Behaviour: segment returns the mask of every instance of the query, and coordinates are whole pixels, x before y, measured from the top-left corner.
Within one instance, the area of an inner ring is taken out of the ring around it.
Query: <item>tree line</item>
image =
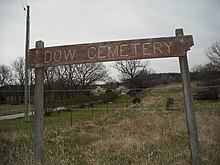
[[[193,75],[194,73],[194,78],[198,79],[199,78],[203,84],[201,85],[214,85],[212,86],[218,85],[219,87],[220,83],[220,40],[215,42],[206,50],[206,56],[209,60],[206,64],[202,65],[198,65],[193,67],[192,70]]]
[[[106,66],[101,63],[88,63],[90,64],[85,64],[69,65],[53,67],[45,68],[44,77],[44,84],[46,90],[74,90],[87,89],[89,86],[98,82],[107,81],[108,77]],[[0,82],[1,90],[8,90],[4,92],[6,93],[1,92],[1,95],[12,95],[15,100],[19,102],[23,102],[23,95],[22,91],[24,90],[24,81],[25,77],[24,76],[25,72],[24,59],[23,57],[19,57],[10,66],[2,65],[0,67]],[[30,87],[33,89],[35,77],[34,72],[34,68],[29,71],[29,79]],[[19,98],[15,97],[19,95]],[[14,90],[14,94],[12,94],[13,92]]]

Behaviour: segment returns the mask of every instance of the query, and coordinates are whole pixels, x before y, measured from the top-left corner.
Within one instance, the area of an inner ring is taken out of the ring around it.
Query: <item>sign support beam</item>
[[[180,56],[179,58],[179,62],[181,71],[183,88],[184,94],[184,98],[186,115],[188,132],[189,136],[190,149],[192,160],[192,164],[195,165],[200,165],[201,163],[200,148],[199,150],[198,136],[196,124],[196,120],[195,115],[193,103],[192,93],[190,81],[190,75],[188,65],[187,55],[185,52],[185,56]],[[177,34],[175,35],[180,37],[184,35],[183,33],[183,29],[176,29],[175,33]]]
[[[43,139],[44,135],[43,120],[43,112],[44,106],[43,102],[44,98],[44,83],[43,85],[44,79],[44,68],[36,68],[35,71],[35,82],[34,101],[34,160],[36,165],[43,165],[44,163],[44,143]],[[36,48],[43,48],[44,46],[44,42],[42,41],[37,41],[36,44]]]

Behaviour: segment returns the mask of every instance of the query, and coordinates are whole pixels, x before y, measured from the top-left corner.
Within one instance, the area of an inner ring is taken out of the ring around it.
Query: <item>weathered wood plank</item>
[[[29,51],[28,68],[48,67],[60,65],[73,64],[86,63],[99,62],[110,61],[129,60],[140,59],[157,58],[174,57],[183,56],[190,48],[193,44],[193,39],[192,35],[185,35],[187,36],[168,37],[158,38],[140,39],[128,40],[116,41],[112,41],[93,43],[83,44],[69,45],[50,47],[30,49]]]

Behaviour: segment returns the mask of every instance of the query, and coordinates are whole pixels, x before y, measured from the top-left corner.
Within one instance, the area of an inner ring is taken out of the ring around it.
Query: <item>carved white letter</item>
[[[70,60],[73,60],[76,50],[77,49],[72,50],[74,51],[68,50],[67,54],[65,50],[64,51],[64,56],[66,61],[68,61],[70,55]]]
[[[96,52],[96,48],[94,47],[89,47],[88,51],[88,55],[89,59],[93,59],[97,56],[96,55],[95,53],[91,54],[90,51],[92,51],[92,50]]]
[[[54,53],[54,57],[53,57],[55,62],[56,62],[60,61],[62,57],[61,52],[61,50],[56,50]]]
[[[50,51],[45,51],[44,59],[44,63],[48,63],[52,61],[52,52]]]
[[[169,45],[165,42],[166,47],[167,45],[167,50],[170,55],[171,50],[170,52],[170,48],[172,44],[172,43],[171,41]]]

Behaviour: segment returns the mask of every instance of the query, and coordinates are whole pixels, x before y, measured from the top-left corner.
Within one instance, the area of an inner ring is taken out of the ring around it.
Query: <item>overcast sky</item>
[[[174,36],[175,28],[183,28],[186,35],[193,35],[195,46],[188,52],[189,68],[199,64],[204,64],[209,61],[205,56],[205,50],[215,41],[220,40],[220,0],[0,0],[0,64],[10,65],[17,57],[24,56],[25,52],[25,38],[26,12],[23,10],[22,3],[25,3],[31,6],[31,29],[30,48],[34,48],[36,40],[43,40],[45,43],[45,47],[70,44],[87,43],[102,41],[108,41],[159,37]],[[150,60],[150,67],[157,72],[179,72],[178,57],[166,59],[154,59]]]

